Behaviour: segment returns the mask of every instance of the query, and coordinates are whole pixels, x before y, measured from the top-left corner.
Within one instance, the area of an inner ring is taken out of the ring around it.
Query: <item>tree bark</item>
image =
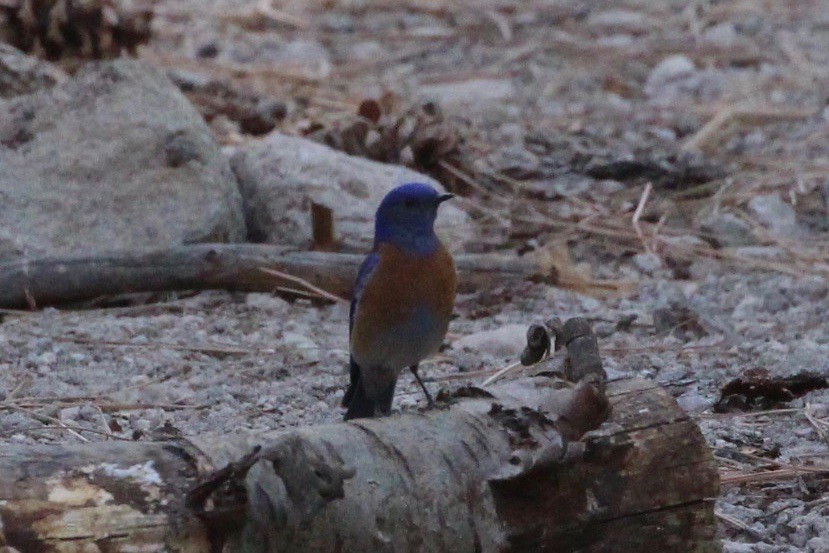
[[[129,293],[186,290],[222,289],[256,292],[279,292],[281,288],[309,292],[294,281],[263,272],[262,268],[274,269],[301,279],[334,295],[348,298],[363,256],[355,254],[291,251],[282,247],[257,244],[197,244],[163,250],[138,252],[128,251],[97,254],[87,256],[49,257],[37,259],[22,259],[0,263],[0,308],[39,307],[88,300],[104,296]],[[532,279],[555,283],[557,278],[555,269],[548,260],[526,256],[520,257],[492,254],[456,255],[460,287],[467,290],[489,286],[494,282],[512,279]]]
[[[255,436],[211,436],[157,443],[108,442],[80,445],[5,446],[0,452],[0,551],[9,552],[244,551],[248,552],[325,551],[718,551],[712,505],[718,491],[717,468],[700,432],[667,392],[650,382],[634,379],[609,383],[605,395],[591,384],[563,385],[556,379],[540,376],[496,385],[486,390],[469,388],[462,398],[426,412],[315,427]],[[607,413],[607,399],[612,410],[608,421],[596,430]]]

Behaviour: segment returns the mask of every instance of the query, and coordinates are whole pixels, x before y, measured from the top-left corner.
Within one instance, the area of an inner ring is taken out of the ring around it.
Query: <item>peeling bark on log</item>
[[[198,244],[157,251],[137,252],[113,252],[81,257],[61,257],[17,260],[0,263],[0,308],[39,307],[92,299],[104,296],[128,293],[186,290],[224,289],[257,292],[273,292],[282,287],[292,289],[301,288],[295,282],[280,279],[259,269],[264,267],[277,270],[300,278],[335,295],[349,297],[363,255],[290,251],[282,247],[256,244]],[[469,290],[510,279],[532,279],[555,283],[556,274],[548,261],[530,256],[517,257],[492,254],[455,256],[461,288]]]
[[[357,421],[256,436],[205,436],[193,442],[140,443],[112,442],[74,446],[7,446],[0,450],[0,551],[42,552],[211,551],[281,552],[292,551],[717,551],[712,501],[718,493],[717,468],[700,432],[667,392],[649,382],[633,379],[609,383],[606,393],[613,410],[608,423],[576,440],[585,429],[597,426],[603,411],[602,396],[588,383],[556,389],[556,380],[537,376],[470,392],[470,397],[425,413]],[[213,488],[203,482],[212,469],[242,458],[257,443],[263,449],[215,480]],[[185,493],[199,482],[205,484],[185,502]]]

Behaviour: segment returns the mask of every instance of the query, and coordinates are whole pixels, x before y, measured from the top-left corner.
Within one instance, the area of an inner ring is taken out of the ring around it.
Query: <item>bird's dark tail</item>
[[[370,418],[375,416],[376,404],[366,394],[358,375],[356,382],[353,379],[345,395],[348,399],[347,410],[344,419],[346,421],[359,418]]]
[[[373,399],[367,395],[363,386],[360,366],[351,357],[350,362],[350,384],[343,397],[342,406],[348,408],[343,420],[349,420],[359,418],[371,418],[377,416],[389,416],[391,409],[396,381],[392,381],[378,397]]]
[[[349,407],[356,390],[359,385],[360,375],[360,370],[359,366],[355,361],[353,357],[350,357],[350,382],[342,401],[342,407]]]

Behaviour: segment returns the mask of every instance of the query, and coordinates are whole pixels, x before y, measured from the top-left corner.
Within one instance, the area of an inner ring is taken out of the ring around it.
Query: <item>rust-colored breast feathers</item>
[[[426,256],[410,254],[391,244],[382,244],[379,248],[380,261],[367,282],[357,309],[352,344],[367,344],[376,340],[373,334],[386,331],[406,320],[417,307],[425,307],[438,318],[448,323],[452,313],[456,290],[456,273],[452,257],[442,244],[434,254]]]

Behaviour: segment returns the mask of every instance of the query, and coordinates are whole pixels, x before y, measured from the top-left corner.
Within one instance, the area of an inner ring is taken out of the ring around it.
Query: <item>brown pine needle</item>
[[[348,300],[326,291],[312,284],[304,279],[276,270],[264,267],[260,267],[260,271],[293,283],[305,288],[306,289],[320,297],[336,303],[348,303]]]
[[[501,379],[508,374],[522,367],[521,363],[520,362],[515,362],[499,370],[494,374],[482,382],[481,386],[484,387],[489,385]]]

